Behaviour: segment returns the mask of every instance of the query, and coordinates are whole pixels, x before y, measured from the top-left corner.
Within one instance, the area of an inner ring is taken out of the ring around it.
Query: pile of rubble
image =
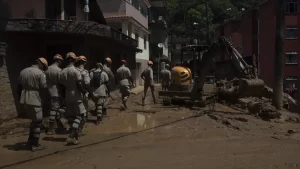
[[[252,114],[265,120],[280,119],[282,115],[282,111],[278,111],[272,104],[273,91],[270,87],[266,86],[263,80],[259,79],[234,79],[230,81],[222,80],[217,82],[218,92],[218,98],[219,102],[225,104],[234,106],[240,109],[245,110]],[[292,97],[285,93],[284,92],[284,97],[283,104],[285,109],[288,110],[291,105],[297,105],[297,103]],[[298,119],[292,121],[300,122]],[[295,116],[293,114],[293,119]]]

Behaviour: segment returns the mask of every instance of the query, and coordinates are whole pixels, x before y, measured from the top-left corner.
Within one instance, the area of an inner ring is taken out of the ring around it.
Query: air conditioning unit
[[[163,21],[163,19],[164,21],[163,16],[159,16],[158,19],[158,21]]]

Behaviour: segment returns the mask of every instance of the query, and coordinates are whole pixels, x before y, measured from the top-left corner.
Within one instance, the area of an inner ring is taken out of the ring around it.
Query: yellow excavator
[[[236,50],[228,39],[224,37],[220,37],[216,43],[209,47],[196,45],[188,46],[182,49],[181,60],[181,65],[178,65],[172,68],[171,73],[171,83],[170,87],[168,91],[159,91],[159,97],[163,99],[163,104],[169,104],[173,100],[182,100],[187,101],[194,104],[199,103],[201,107],[209,103],[212,98],[215,98],[215,94],[207,94],[203,89],[208,78],[213,78],[213,76],[210,76],[210,71],[214,69],[215,61],[215,56],[222,52],[228,55],[231,60],[239,79],[242,79],[241,86],[237,88],[229,90],[226,89],[222,90],[224,95],[225,94],[231,95],[232,93],[236,93],[240,94],[247,89],[253,88],[257,91],[262,91],[265,85],[263,80],[259,79],[254,75],[252,67],[245,62],[239,52]],[[187,58],[183,53],[187,51],[192,51],[192,59],[189,64],[188,64],[182,60]],[[216,86],[214,83],[210,84],[212,91],[216,89]],[[200,54],[203,52],[203,55]]]
[[[188,91],[191,89],[194,79],[195,81],[196,76],[195,76],[197,71],[197,67],[200,63],[200,59],[203,52],[208,49],[208,46],[204,45],[189,45],[182,48],[181,49],[181,55],[180,64],[175,65],[171,70],[171,83],[169,89],[169,91]]]

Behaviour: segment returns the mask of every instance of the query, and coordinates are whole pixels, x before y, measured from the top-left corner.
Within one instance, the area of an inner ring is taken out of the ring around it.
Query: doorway
[[[138,63],[137,61],[136,66],[136,84],[135,85],[137,86],[142,85],[142,79],[140,78],[141,72],[141,63]]]
[[[72,51],[72,45],[47,45],[46,50],[46,58],[48,61],[49,63],[49,61],[52,62],[52,59],[55,54],[59,54],[63,56],[64,58],[68,52]]]

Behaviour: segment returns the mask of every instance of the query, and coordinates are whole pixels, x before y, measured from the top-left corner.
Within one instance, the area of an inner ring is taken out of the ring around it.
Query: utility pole
[[[284,56],[284,43],[285,13],[285,0],[273,0],[276,5],[276,21],[275,42],[275,48],[274,69],[274,82],[273,105],[279,110],[281,110],[283,106],[283,86]]]
[[[210,45],[210,27],[209,23],[208,10],[208,0],[205,1],[206,15],[206,20],[207,24],[206,22],[207,30],[207,35],[206,33],[207,39],[207,44]]]

